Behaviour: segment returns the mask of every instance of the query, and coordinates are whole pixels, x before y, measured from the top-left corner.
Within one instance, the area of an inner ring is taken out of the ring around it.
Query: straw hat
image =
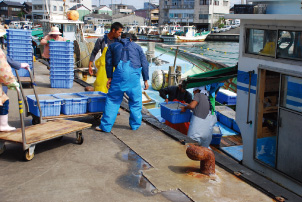
[[[52,27],[50,33],[49,31],[50,36],[51,34],[60,35],[63,33],[59,32],[59,28],[57,27]]]
[[[5,30],[3,25],[0,25],[0,37],[4,36],[6,34],[6,30]]]

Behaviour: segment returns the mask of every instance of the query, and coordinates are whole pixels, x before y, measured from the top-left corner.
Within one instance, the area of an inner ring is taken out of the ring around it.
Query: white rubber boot
[[[8,115],[0,115],[0,131],[4,132],[5,131],[9,131],[16,130],[16,128],[14,127],[10,127],[8,124]]]

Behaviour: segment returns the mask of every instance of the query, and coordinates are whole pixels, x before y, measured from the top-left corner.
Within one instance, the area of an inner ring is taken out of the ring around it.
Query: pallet
[[[74,132],[80,131],[84,129],[88,128],[92,126],[92,124],[89,124],[81,122],[66,120],[54,120],[56,121],[52,121],[36,125],[29,126],[25,128],[26,143],[31,144],[40,142],[67,134]],[[22,143],[22,133],[21,129],[18,129],[13,131],[7,132],[0,132],[0,140],[2,140],[17,143]]]

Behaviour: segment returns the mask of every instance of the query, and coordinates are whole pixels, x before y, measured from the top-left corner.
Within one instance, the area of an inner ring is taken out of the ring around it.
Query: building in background
[[[138,16],[134,14],[124,15],[126,14],[117,14],[112,16],[112,23],[116,22],[120,22],[122,25],[127,26],[133,26],[131,25],[141,26],[145,25],[145,18]]]
[[[230,0],[159,0],[159,14],[160,12],[159,21],[160,25],[177,23],[183,25],[195,25],[199,29],[211,29],[216,22],[226,14],[229,14],[230,4]]]
[[[23,6],[22,4],[18,2],[6,1],[2,1],[0,4],[0,15],[3,20],[20,20],[19,18],[20,14],[23,10]]]
[[[101,25],[107,25],[112,23],[112,16],[105,14],[97,14],[91,13],[93,14],[89,14],[85,15],[83,19],[84,19],[84,23],[86,24]]]
[[[121,14],[129,14],[133,13],[136,9],[135,7],[131,5],[121,4],[110,4],[110,7],[112,11],[112,15]]]
[[[74,6],[69,9],[70,10],[74,10],[78,11],[79,15],[79,20],[82,21],[83,21],[83,17],[91,13],[91,10],[82,4],[78,4]]]
[[[101,5],[101,6],[93,8],[93,13],[96,14],[106,14],[112,16],[112,10],[108,7],[104,5]]]
[[[64,5],[64,1],[50,0],[49,0],[47,5],[45,0],[32,0],[32,8],[33,22],[37,22],[42,19],[48,19],[49,16],[52,19],[63,19],[64,13],[65,10],[65,14],[69,9],[78,4],[82,4],[83,5],[90,10],[92,10],[92,2],[89,0],[66,0]],[[64,7],[65,4],[65,9]]]

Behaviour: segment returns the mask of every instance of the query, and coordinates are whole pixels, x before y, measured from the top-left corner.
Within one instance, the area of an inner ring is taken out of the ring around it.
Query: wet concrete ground
[[[23,162],[22,157],[22,146],[6,143],[7,150],[0,157],[0,201],[106,201],[217,201],[271,201],[271,199],[220,168],[216,168],[221,179],[228,175],[228,184],[222,184],[217,192],[215,188],[215,183],[221,183],[198,173],[198,162],[189,161],[191,164],[183,165],[185,157],[185,146],[171,139],[161,132],[144,123],[138,131],[132,132],[127,124],[129,114],[122,110],[111,133],[103,133],[93,130],[100,122],[92,117],[77,118],[72,120],[82,121],[93,124],[93,128],[83,131],[84,141],[82,145],[75,144],[75,134],[66,135],[62,140],[52,140],[36,145],[35,158],[29,162]],[[48,71],[44,65],[35,63],[37,89],[39,94],[51,94],[56,93],[79,92],[85,90],[81,86],[75,83],[73,89],[54,89],[50,88]],[[9,120],[12,126],[20,127],[16,92],[10,90],[9,94],[11,102]],[[240,191],[235,190],[237,200],[233,200],[226,191],[232,189],[220,189],[225,186],[232,186],[232,182],[246,189]],[[26,120],[26,125],[31,125],[31,119],[29,116]],[[31,89],[27,88],[25,94],[33,94]],[[160,143],[164,144],[168,147],[163,147]],[[199,188],[204,187],[205,191]]]

